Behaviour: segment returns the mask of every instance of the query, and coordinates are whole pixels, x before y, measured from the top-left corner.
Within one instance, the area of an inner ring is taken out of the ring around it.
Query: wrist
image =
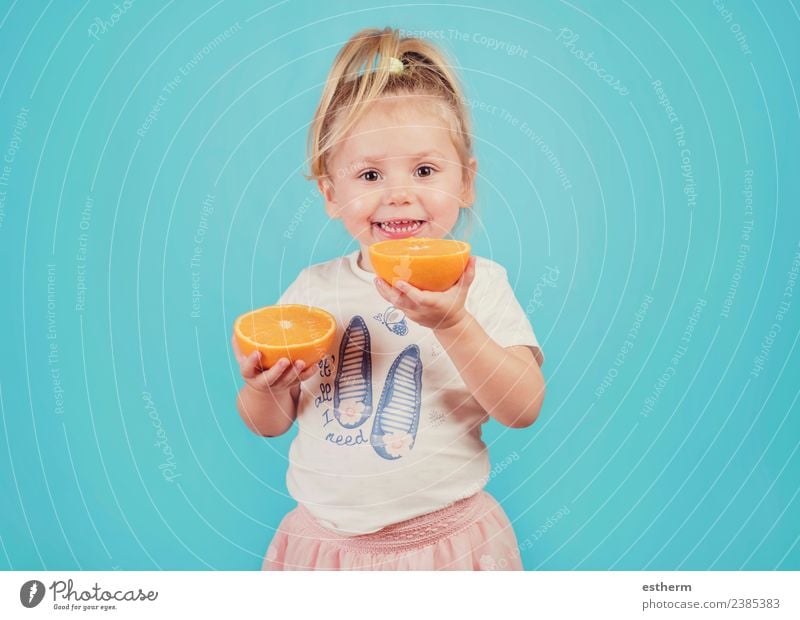
[[[289,388],[277,388],[269,386],[262,387],[256,387],[247,381],[243,387],[252,394],[262,398],[267,397],[271,397],[274,399],[278,399],[285,393],[290,392]]]
[[[248,427],[255,433],[262,436],[274,437],[285,433],[291,426],[296,416],[296,406],[290,390],[273,392],[265,392],[246,383],[237,400],[237,406],[240,416]]]
[[[457,334],[463,331],[472,319],[472,315],[463,308],[457,315],[447,322],[442,322],[433,329],[434,335],[438,337],[453,334]]]

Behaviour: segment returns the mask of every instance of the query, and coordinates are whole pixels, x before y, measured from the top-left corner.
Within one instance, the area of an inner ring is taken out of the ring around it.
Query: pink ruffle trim
[[[268,549],[261,570],[523,570],[515,535],[507,516],[493,497],[484,490],[474,495],[431,513],[388,526],[375,533],[349,537],[331,531],[321,526],[304,506],[299,505],[284,517]]]

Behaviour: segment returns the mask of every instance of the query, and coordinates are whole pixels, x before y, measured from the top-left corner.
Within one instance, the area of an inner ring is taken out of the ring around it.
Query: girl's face
[[[411,236],[441,238],[451,231],[458,218],[460,208],[469,208],[474,200],[474,178],[478,163],[472,157],[464,168],[453,143],[454,133],[435,105],[420,99],[409,103],[409,98],[388,98],[376,101],[343,141],[333,148],[328,164],[330,181],[320,179],[319,188],[325,199],[326,212],[333,218],[341,218],[346,229],[361,245],[361,266],[373,272],[367,247],[377,241]]]

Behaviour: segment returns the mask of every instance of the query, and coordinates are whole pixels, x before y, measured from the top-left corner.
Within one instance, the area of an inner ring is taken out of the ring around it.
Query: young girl
[[[286,487],[298,505],[283,518],[265,555],[264,570],[459,570],[522,569],[513,528],[498,502],[483,490],[491,469],[480,427],[491,417],[509,428],[524,428],[534,423],[544,399],[543,356],[531,326],[509,284],[505,269],[487,258],[472,256],[461,279],[446,292],[421,291],[401,281],[394,287],[375,277],[367,248],[372,243],[391,238],[448,236],[462,213],[468,213],[474,199],[475,162],[463,95],[451,67],[438,49],[424,40],[400,37],[395,29],[366,29],[353,36],[337,55],[310,130],[311,177],[317,180],[329,217],[340,219],[360,247],[346,256],[305,268],[278,301],[323,307],[337,318],[337,335],[329,355],[310,369],[286,360],[264,371],[258,366],[257,354],[245,359],[232,340],[245,383],[236,402],[246,425],[261,436],[280,436],[298,419],[299,430],[290,448]]]

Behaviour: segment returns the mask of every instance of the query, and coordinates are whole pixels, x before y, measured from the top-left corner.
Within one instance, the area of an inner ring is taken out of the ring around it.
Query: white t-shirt
[[[468,391],[457,370],[429,328],[419,326],[380,296],[373,282],[375,275],[358,266],[359,250],[351,254],[305,268],[277,302],[281,304],[298,303],[324,308],[337,319],[337,334],[327,356],[319,363],[319,373],[302,384],[298,407],[298,432],[290,447],[287,487],[292,497],[307,508],[322,526],[344,535],[357,535],[376,531],[388,525],[434,511],[482,490],[490,472],[487,448],[481,437],[481,425],[490,417]],[[488,259],[477,256],[475,278],[467,294],[466,309],[500,346],[526,345],[539,349],[537,338],[508,281],[505,268]],[[536,353],[541,364],[545,359],[540,349]]]

